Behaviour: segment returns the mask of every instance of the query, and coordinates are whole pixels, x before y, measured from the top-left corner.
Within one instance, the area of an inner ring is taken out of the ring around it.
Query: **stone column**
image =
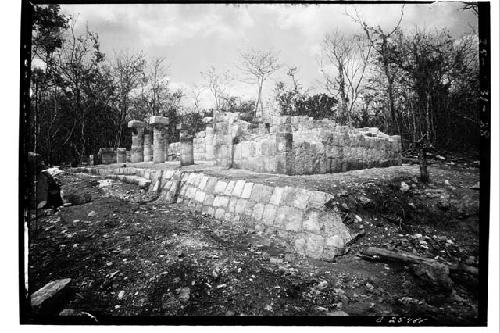
[[[189,133],[187,126],[184,124],[179,124],[178,128],[180,131],[179,143],[180,145],[179,149],[180,161],[180,166],[194,165],[193,139],[193,135]]]
[[[126,148],[117,148],[116,153],[116,163],[126,163]]]
[[[144,136],[144,162],[151,162],[152,160],[153,153],[152,146],[151,134],[149,133],[145,133]]]
[[[136,120],[132,120],[128,123],[128,127],[133,129],[132,138],[132,142],[130,154],[131,154],[131,163],[139,163],[144,161],[143,135],[145,126],[144,122]]]
[[[153,128],[153,163],[165,163],[165,135],[164,130],[165,126],[169,124],[169,120],[167,117],[159,116],[151,116],[149,122],[149,123]]]
[[[283,122],[279,126],[279,131],[276,136],[278,149],[282,155],[282,162],[278,164],[278,173],[283,173],[289,175],[294,175],[294,163],[293,138],[291,123],[291,116],[286,116]]]

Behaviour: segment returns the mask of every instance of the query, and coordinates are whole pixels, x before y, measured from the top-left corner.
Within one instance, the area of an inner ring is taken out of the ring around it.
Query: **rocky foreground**
[[[49,282],[69,278],[64,296],[44,308],[37,308],[27,317],[30,322],[56,321],[69,318],[92,323],[104,323],[118,316],[162,317],[181,316],[366,316],[390,325],[391,317],[406,318],[397,324],[420,325],[481,324],[478,320],[479,213],[478,168],[440,165],[431,168],[432,183],[425,186],[418,183],[412,166],[390,171],[378,169],[346,173],[327,183],[310,176],[308,183],[317,181],[321,190],[335,193],[337,208],[343,213],[343,221],[353,230],[359,230],[344,254],[328,261],[305,258],[291,251],[276,236],[249,230],[199,214],[194,214],[177,204],[160,204],[148,193],[138,186],[88,175],[63,173],[57,176],[64,186],[83,199],[55,210],[41,210],[31,213],[29,257],[29,295],[33,294]],[[433,264],[429,265],[390,258],[393,253],[405,254],[411,258],[431,260]]]

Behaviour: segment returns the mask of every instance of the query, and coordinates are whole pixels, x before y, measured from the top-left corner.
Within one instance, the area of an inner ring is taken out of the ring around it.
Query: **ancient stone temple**
[[[197,132],[193,140],[194,161],[212,161],[218,166],[249,170],[260,172],[294,175],[343,172],[348,170],[401,165],[401,140],[399,136],[390,136],[381,132],[376,128],[355,128],[339,125],[329,119],[315,120],[311,117],[297,116],[274,116],[258,124],[252,124],[239,119],[237,114],[218,114],[215,123],[215,130],[210,124],[205,131]],[[169,146],[175,151],[177,143],[173,143]]]
[[[298,253],[312,257],[330,259],[343,252],[344,246],[353,236],[338,211],[329,209],[327,203],[335,199],[331,194],[300,186],[285,186],[269,179],[256,177],[252,172],[275,174],[287,179],[291,176],[299,178],[303,175],[343,172],[348,170],[401,165],[401,141],[399,136],[390,136],[380,132],[377,128],[355,128],[339,125],[328,119],[318,120],[308,117],[271,115],[256,123],[245,122],[235,113],[215,113],[215,119],[206,119],[206,130],[194,134],[189,131],[188,124],[179,124],[179,142],[167,143],[165,132],[169,125],[169,118],[158,116],[151,117],[148,124],[154,134],[144,133],[145,123],[131,120],[128,127],[133,128],[131,154],[132,165],[115,168],[89,168],[90,172],[134,183],[158,195],[158,201],[181,204],[196,212],[209,215],[217,219],[245,225],[252,229],[264,231],[269,234],[276,234]],[[111,150],[101,149],[102,163],[116,163],[126,156],[123,149]],[[161,168],[138,164],[142,161],[165,164]],[[246,169],[250,173],[241,173],[225,169]]]
[[[185,124],[179,127],[180,133],[179,142],[167,143],[166,130],[169,125],[169,118],[160,116],[151,116],[148,123],[154,134],[145,133],[146,123],[132,119],[128,125],[133,130],[130,157],[131,163],[147,162],[162,163],[173,160],[179,160],[181,165],[190,165],[200,161],[208,161],[225,168],[245,169],[250,171],[291,175],[317,174],[343,172],[348,170],[401,165],[401,140],[399,136],[390,136],[381,132],[376,128],[355,128],[339,125],[328,119],[317,120],[306,116],[281,116],[272,114],[256,124],[241,120],[238,113],[216,113],[215,120],[210,119],[205,130],[192,135]],[[103,148],[100,152],[102,163],[124,163],[123,152]]]

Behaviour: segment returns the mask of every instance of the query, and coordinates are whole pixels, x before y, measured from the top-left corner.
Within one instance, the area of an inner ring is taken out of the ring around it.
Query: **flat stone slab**
[[[142,121],[136,120],[132,120],[128,122],[128,127],[131,128],[143,128],[147,125]]]
[[[32,294],[30,300],[31,305],[34,311],[37,312],[41,311],[48,303],[52,303],[57,298],[62,295],[63,291],[68,286],[71,281],[70,277],[63,279],[52,281],[48,283],[43,287]]]
[[[149,119],[149,124],[154,125],[168,125],[169,123],[169,119],[168,117],[158,116],[151,116]]]

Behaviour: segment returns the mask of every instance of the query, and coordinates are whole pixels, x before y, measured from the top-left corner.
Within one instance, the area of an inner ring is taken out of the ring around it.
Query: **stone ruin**
[[[133,130],[129,161],[125,148],[111,149],[102,147],[99,152],[102,164],[131,162],[132,163],[149,162],[158,163],[179,160],[181,166],[193,164],[197,161],[210,161],[221,167],[250,170],[257,172],[292,175],[322,174],[327,173],[344,172],[350,170],[401,165],[401,137],[396,135],[390,136],[381,132],[376,128],[355,128],[339,125],[328,119],[318,120],[305,116],[273,116],[257,124],[253,124],[239,119],[238,113],[218,113],[214,123],[208,118],[206,129],[193,135],[189,133],[187,124],[179,124],[180,135],[179,142],[167,143],[165,130],[169,124],[169,118],[160,116],[152,116],[148,121],[154,135],[145,132],[146,123],[136,120],[130,121],[127,126]]]
[[[88,172],[136,184],[150,192],[156,193],[159,201],[169,203],[179,203],[200,214],[205,214],[230,223],[243,224],[248,228],[278,235],[295,252],[315,258],[330,259],[343,252],[344,247],[353,237],[350,230],[343,222],[339,210],[326,208],[335,197],[326,192],[272,183],[261,183],[250,176],[213,174],[207,171],[203,165],[188,169],[178,168],[169,163],[165,163],[165,168],[152,168],[140,162],[161,163],[178,160],[181,167],[207,161],[223,168],[243,169],[261,173],[288,175],[302,175],[331,173],[401,164],[401,140],[399,136],[389,136],[374,128],[352,128],[339,125],[328,119],[316,120],[310,117],[294,116],[271,116],[256,124],[241,120],[236,113],[216,113],[214,118],[205,118],[206,129],[193,135],[189,130],[189,124],[178,124],[179,141],[169,143],[165,134],[170,119],[155,115],[149,119],[149,127],[142,121],[132,120],[127,124],[133,131],[131,148],[129,152],[131,165],[114,168],[99,167],[83,168]],[[123,163],[128,153],[124,148],[100,150],[102,163]]]

